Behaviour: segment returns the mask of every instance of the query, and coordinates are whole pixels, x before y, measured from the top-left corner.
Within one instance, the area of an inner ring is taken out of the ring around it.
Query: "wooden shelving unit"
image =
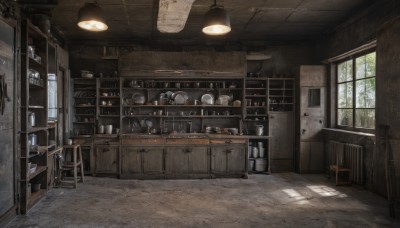
[[[20,137],[21,141],[20,156],[20,183],[21,189],[20,210],[24,215],[27,211],[47,193],[47,166],[48,128],[47,124],[48,118],[47,90],[48,64],[48,43],[47,36],[34,26],[27,20],[23,20],[21,28],[21,104],[20,108],[21,118],[20,127],[21,125],[21,132]],[[41,150],[42,153],[29,154],[34,151],[33,146],[35,140],[37,145],[46,148]],[[30,186],[40,183],[40,190],[37,192],[31,192]],[[35,120],[34,126],[29,118],[34,112]],[[30,170],[32,165],[36,165],[36,170],[31,173]],[[28,51],[30,47],[34,47],[34,52]],[[32,74],[37,71],[37,75]]]

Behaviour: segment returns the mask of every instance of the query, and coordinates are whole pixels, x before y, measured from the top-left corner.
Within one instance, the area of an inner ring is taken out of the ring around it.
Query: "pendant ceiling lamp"
[[[203,22],[203,27],[202,32],[208,35],[223,35],[228,33],[231,31],[230,20],[229,16],[222,5],[218,5],[216,4],[216,0],[214,0],[214,5],[210,6],[210,10],[205,14]]]
[[[81,28],[90,31],[97,32],[104,31],[108,29],[108,27],[104,18],[102,9],[101,9],[97,3],[97,2],[93,3],[86,3],[85,6],[80,9],[78,13],[78,21],[77,25]]]

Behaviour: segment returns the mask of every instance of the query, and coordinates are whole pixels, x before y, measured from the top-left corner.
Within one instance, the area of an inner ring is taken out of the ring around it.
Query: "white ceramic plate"
[[[211,94],[204,94],[203,96],[202,94],[201,100],[202,104],[207,105],[213,105],[214,103],[214,96]]]

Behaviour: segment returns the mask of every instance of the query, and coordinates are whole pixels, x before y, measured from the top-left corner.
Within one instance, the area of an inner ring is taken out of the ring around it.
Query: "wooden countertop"
[[[161,135],[157,134],[151,135],[153,134],[122,134],[119,136],[126,138],[206,138],[215,139],[232,138],[236,138],[263,139],[267,139],[271,137],[269,136],[265,136],[245,135],[235,135],[217,134],[197,133],[189,133],[185,134],[165,134]]]

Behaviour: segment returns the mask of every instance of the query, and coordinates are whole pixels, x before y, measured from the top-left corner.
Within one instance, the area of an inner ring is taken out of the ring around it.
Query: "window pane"
[[[366,56],[366,77],[372,77],[376,75],[376,53],[374,52],[367,55]]]
[[[375,78],[368,78],[370,79],[360,80],[356,81],[356,108],[375,108]]]
[[[366,108],[375,108],[375,94],[376,96],[375,90],[376,92],[375,78],[370,78],[365,80],[366,90]]]
[[[352,62],[350,59],[349,61],[341,63],[338,66],[338,82],[352,81]]]
[[[356,109],[356,127],[363,128],[375,128],[375,109]]]
[[[364,78],[365,78],[366,73],[365,72],[366,65],[365,64],[365,56],[362,56],[356,59],[356,77],[357,79]]]
[[[365,86],[365,81],[367,80],[358,80],[360,81],[356,81],[356,108],[365,108],[366,105],[365,104],[366,97]]]
[[[341,108],[352,108],[353,106],[353,102],[352,104],[353,98],[352,100],[353,94],[353,86],[352,82],[348,83],[338,84],[338,107]]]
[[[338,109],[338,125],[345,126],[353,126],[353,118],[352,109]]]
[[[48,119],[57,119],[57,86],[56,75],[53,74],[49,74],[48,77]]]

